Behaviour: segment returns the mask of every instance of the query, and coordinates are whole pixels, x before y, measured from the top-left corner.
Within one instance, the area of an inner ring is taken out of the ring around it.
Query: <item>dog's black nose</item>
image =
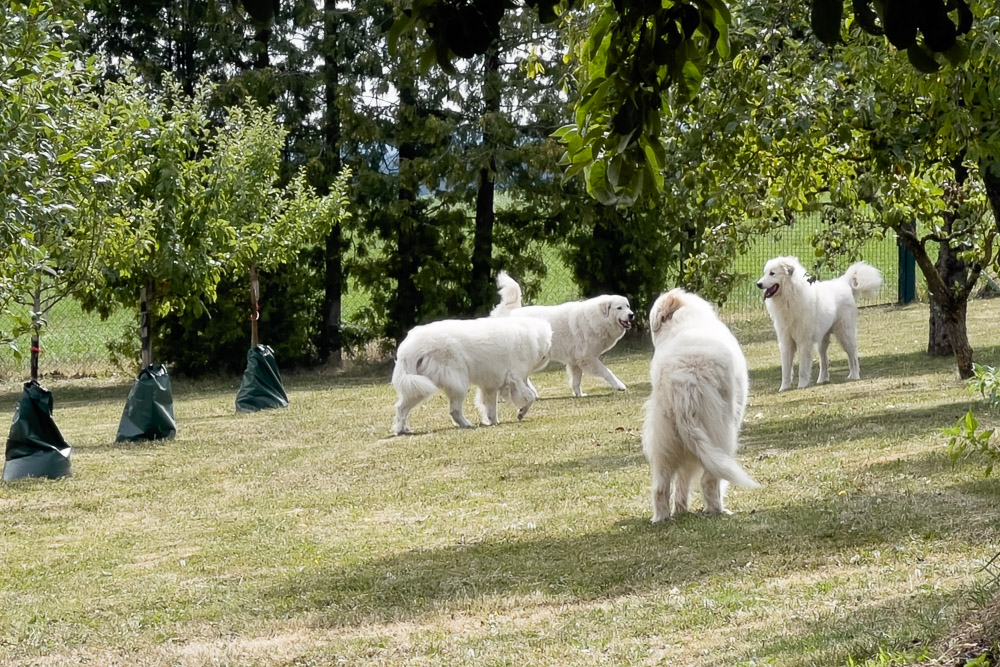
[[[628,318],[629,322],[630,321],[634,320],[635,314],[633,313],[629,313]]]
[[[757,287],[763,289],[763,286],[761,281],[758,281],[756,284]]]

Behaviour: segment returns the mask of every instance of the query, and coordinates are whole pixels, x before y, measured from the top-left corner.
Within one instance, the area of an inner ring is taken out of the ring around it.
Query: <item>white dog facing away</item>
[[[778,257],[767,262],[757,287],[764,290],[764,299],[777,335],[781,359],[782,377],[779,391],[788,390],[792,386],[793,362],[797,350],[799,355],[798,374],[798,388],[809,386],[811,379],[813,351],[818,344],[820,367],[817,383],[829,382],[829,366],[828,351],[831,335],[835,336],[848,356],[849,380],[860,380],[860,369],[857,351],[858,297],[870,298],[876,296],[882,284],[881,271],[864,262],[855,263],[840,277],[825,281],[810,282],[803,267],[795,257]]]
[[[738,448],[738,436],[748,396],[748,374],[746,361],[739,344],[726,325],[720,321],[712,305],[695,295],[678,288],[661,295],[653,305],[649,319],[655,351],[651,365],[651,395],[646,403],[643,433],[643,450],[652,470],[653,523],[671,518],[671,483],[676,480],[674,513],[683,513],[689,510],[691,487],[700,478],[706,514],[728,513],[723,503],[727,482],[756,489],[760,485],[748,475],[734,458]]]
[[[499,395],[505,395],[518,410],[518,419],[522,420],[538,396],[527,376],[548,365],[552,334],[551,326],[543,320],[519,318],[481,318],[469,320],[444,320],[414,327],[398,347],[392,383],[398,395],[393,431],[398,435],[410,433],[407,421],[410,411],[441,388],[449,398],[450,417],[458,427],[472,427],[463,414],[462,404],[471,384],[478,385],[476,403],[485,424],[498,424],[497,401]]]
[[[632,325],[634,314],[626,297],[614,295],[601,296],[582,301],[571,302],[550,306],[521,306],[521,286],[502,270],[497,277],[498,292],[502,301],[491,311],[491,317],[512,315],[541,319],[550,323],[553,332],[551,352],[551,360],[566,365],[570,386],[575,397],[585,396],[581,388],[583,371],[603,379],[612,388],[623,392],[627,387],[599,359],[600,355],[612,348]]]

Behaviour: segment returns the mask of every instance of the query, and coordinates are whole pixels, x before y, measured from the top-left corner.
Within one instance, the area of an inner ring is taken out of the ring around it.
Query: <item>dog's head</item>
[[[757,287],[764,290],[764,299],[766,300],[775,296],[789,279],[803,278],[806,272],[796,257],[778,257],[768,261],[765,265],[762,277],[756,283]]]
[[[635,316],[626,297],[615,295],[599,297],[599,304],[602,315],[617,326],[619,326],[624,330],[631,328]]]
[[[679,325],[690,318],[708,314],[715,316],[713,307],[705,300],[680,288],[676,288],[658,297],[651,309],[649,322],[654,347],[662,341]]]

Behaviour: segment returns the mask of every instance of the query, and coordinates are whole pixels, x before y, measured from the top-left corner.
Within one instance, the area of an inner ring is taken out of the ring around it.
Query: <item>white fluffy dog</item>
[[[407,419],[410,411],[440,388],[449,398],[451,419],[458,427],[472,427],[463,414],[462,404],[471,384],[478,385],[476,400],[484,424],[498,424],[497,399],[502,393],[518,410],[518,419],[522,420],[538,396],[527,377],[548,364],[553,329],[546,321],[520,318],[501,319],[480,318],[469,320],[445,320],[415,327],[407,335],[398,348],[392,383],[398,395],[393,431],[398,435],[409,433]]]
[[[857,329],[858,313],[857,300],[859,296],[869,298],[877,295],[882,283],[881,271],[864,262],[852,264],[841,277],[821,282],[810,282],[803,267],[795,257],[778,257],[767,262],[757,287],[764,290],[765,303],[774,325],[778,340],[781,357],[782,377],[779,392],[791,388],[795,353],[799,352],[798,387],[803,388],[809,385],[811,378],[813,351],[818,344],[820,365],[818,383],[829,382],[829,368],[828,351],[831,334],[837,338],[848,357],[849,380],[860,380],[860,369],[857,352]]]
[[[748,376],[746,360],[737,341],[728,328],[718,318],[712,305],[695,295],[678,288],[660,296],[651,308],[650,323],[655,350],[651,366],[651,395],[645,405],[643,449],[652,470],[653,523],[671,518],[671,483],[676,477],[675,512],[688,512],[691,487],[700,477],[704,503],[708,514],[728,513],[723,504],[727,482],[746,487],[760,486],[741,467],[734,458],[738,448],[738,436],[748,395]]]
[[[514,315],[542,319],[550,323],[553,331],[551,354],[552,360],[566,365],[573,396],[585,396],[581,389],[583,371],[602,379],[613,389],[624,391],[627,387],[599,359],[600,355],[612,348],[632,325],[634,314],[626,297],[614,295],[601,296],[582,301],[570,302],[552,306],[521,306],[521,287],[504,271],[500,271],[497,280],[501,302],[491,311],[491,316]]]

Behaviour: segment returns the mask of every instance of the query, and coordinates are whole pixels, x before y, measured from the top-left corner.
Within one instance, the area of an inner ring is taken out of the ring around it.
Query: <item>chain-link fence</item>
[[[134,338],[135,324],[133,314],[124,311],[105,322],[95,315],[84,313],[74,302],[63,302],[49,313],[41,344],[40,371],[46,375],[78,376],[107,374],[120,371],[130,372],[134,361],[127,358],[130,336]],[[850,264],[849,260],[837,261],[834,271],[825,267],[817,268],[811,239],[819,224],[818,218],[801,218],[795,225],[757,239],[747,253],[737,258],[733,270],[743,276],[722,308],[726,319],[762,316],[765,311],[761,295],[755,284],[766,261],[776,256],[793,255],[813,274],[822,279],[834,278]],[[571,269],[563,260],[559,248],[549,247],[542,250],[547,270],[534,303],[552,304],[580,298],[581,292],[573,278]],[[883,288],[877,298],[866,301],[861,305],[897,303],[899,266],[898,251],[894,237],[870,242],[864,249],[864,259],[883,272]],[[20,356],[7,346],[0,344],[0,380],[13,381],[27,377],[30,342],[26,336],[15,341]],[[343,298],[343,313],[345,322],[370,302],[369,295],[355,284],[350,284]],[[0,321],[0,331],[10,331],[9,322]]]

